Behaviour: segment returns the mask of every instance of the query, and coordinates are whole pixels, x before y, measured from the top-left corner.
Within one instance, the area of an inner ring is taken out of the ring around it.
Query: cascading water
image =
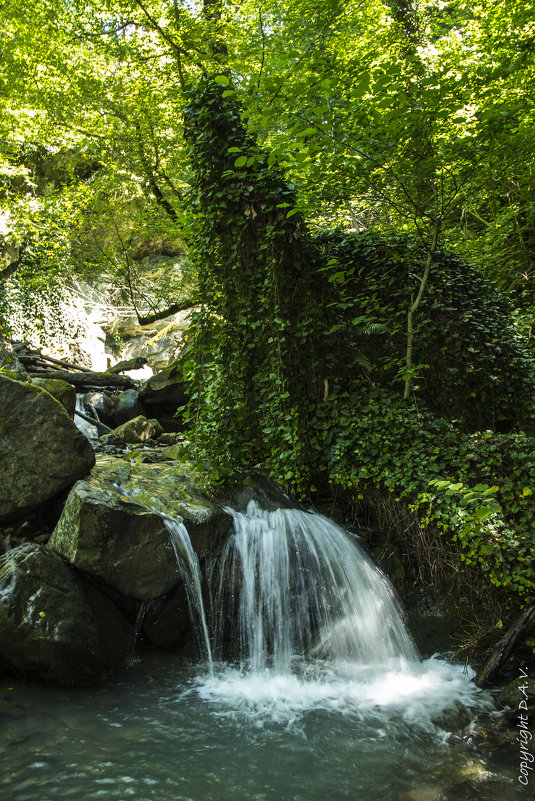
[[[188,531],[183,522],[164,513],[154,504],[143,503],[139,498],[139,494],[135,489],[130,491],[120,484],[113,484],[114,488],[118,491],[121,497],[126,497],[144,508],[148,509],[161,517],[167,529],[184,585],[189,608],[192,627],[195,633],[202,653],[207,662],[210,674],[213,672],[213,660],[202,592],[202,580],[199,560],[193,548]]]
[[[377,716],[377,709],[393,709],[403,718],[431,730],[447,709],[490,707],[463,672],[463,668],[432,659],[422,662],[403,620],[402,612],[389,581],[362,551],[351,535],[323,516],[295,509],[279,509],[267,513],[251,500],[245,513],[233,512],[234,530],[221,557],[209,570],[214,651],[219,669],[209,677],[198,676],[197,692],[204,699],[256,718],[289,721],[318,709]]]
[[[202,594],[201,573],[198,558],[192,546],[188,531],[184,524],[172,518],[161,515],[168,530],[179,568],[180,568],[186,591],[192,623],[201,647],[204,652],[211,674],[213,670],[212,654]]]
[[[99,436],[98,428],[87,420],[83,418],[78,414],[75,413],[74,421],[77,427],[89,440],[97,440]],[[75,412],[87,413],[84,403],[84,393],[76,393],[76,399]]]
[[[345,532],[324,517],[290,509],[265,512],[252,503],[245,514],[233,513],[235,531],[207,578],[212,602],[208,626],[202,604],[201,573],[184,524],[164,516],[189,596],[192,621],[206,655],[202,665],[193,665],[170,654],[150,653],[132,665],[125,678],[106,687],[72,692],[6,683],[1,700],[16,698],[17,714],[0,731],[0,752],[8,755],[10,768],[2,779],[2,796],[11,801],[32,801],[38,794],[53,801],[67,797],[79,801],[102,798],[118,801],[131,797],[153,801],[250,801],[279,801],[283,799],[314,801],[405,801],[417,799],[521,801],[524,788],[518,785],[518,744],[504,756],[501,742],[494,746],[484,738],[474,746],[475,731],[464,727],[482,711],[493,711],[489,698],[471,683],[462,668],[432,659],[420,662],[389,583]],[[210,662],[209,630],[216,659],[213,671],[205,669]]]
[[[268,668],[279,675],[290,672],[297,657],[322,657],[336,663],[339,668],[344,664],[390,667],[402,670],[419,661],[415,647],[406,629],[392,589],[385,577],[373,564],[345,531],[327,518],[296,509],[281,509],[271,512],[262,511],[252,500],[245,514],[233,512],[235,534],[230,539],[215,572],[216,645],[218,653],[224,652],[224,640],[236,620],[240,661],[255,673]]]

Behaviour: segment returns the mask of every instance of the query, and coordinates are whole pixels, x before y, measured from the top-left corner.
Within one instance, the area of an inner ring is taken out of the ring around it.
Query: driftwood
[[[137,320],[140,325],[148,325],[165,318],[169,316],[193,307],[199,303],[199,299],[192,298],[188,298],[179,303],[173,304],[161,311],[152,313],[144,316],[137,315]]]
[[[45,369],[32,370],[31,375],[35,377],[63,380],[81,389],[95,387],[114,387],[123,389],[136,388],[136,382],[127,376],[117,375],[111,374],[107,372],[94,372],[90,371],[78,372],[73,372],[53,368]]]
[[[527,636],[535,625],[535,602],[524,611],[502,638],[497,645],[488,661],[475,679],[475,683],[480,686],[490,683],[501,670],[516,645]]]
[[[78,410],[75,410],[75,414],[96,427],[100,434],[105,434],[109,433],[113,430],[104,424],[99,420],[88,415]]]
[[[84,367],[49,356],[42,355],[40,351],[33,350],[23,343],[13,343],[13,349],[21,362],[26,367],[32,369],[49,369],[48,365],[57,365],[61,368],[66,369],[70,369],[82,372],[92,372],[89,368]]]
[[[147,359],[141,356],[139,357],[135,357],[128,360],[121,361],[109,368],[108,368],[106,372],[114,375],[126,371],[140,369],[147,363]]]

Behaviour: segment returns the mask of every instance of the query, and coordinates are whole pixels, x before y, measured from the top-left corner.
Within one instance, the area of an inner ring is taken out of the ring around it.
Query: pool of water
[[[201,666],[188,664],[170,655],[150,654],[128,667],[118,681],[99,688],[70,690],[0,682],[0,754],[1,758],[0,797],[4,801],[53,801],[57,799],[163,801],[443,801],[526,799],[531,791],[518,785],[518,750],[513,731],[493,734],[493,706],[490,697],[477,691],[462,670],[431,660],[423,663],[420,673],[407,675],[386,669],[361,675],[349,671],[305,667],[285,676],[266,672],[243,676],[237,669],[219,665],[212,676]]]

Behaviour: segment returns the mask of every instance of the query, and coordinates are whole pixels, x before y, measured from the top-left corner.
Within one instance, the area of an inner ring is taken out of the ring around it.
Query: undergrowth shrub
[[[414,516],[414,523],[430,545],[431,555],[438,536],[460,545],[460,562],[485,574],[491,584],[524,601],[535,595],[535,576],[533,568],[535,556],[535,437],[520,433],[497,434],[489,430],[467,434],[453,423],[403,403],[388,391],[376,391],[367,398],[352,398],[345,408],[335,412],[338,434],[329,452],[329,473],[333,483],[352,492],[356,500],[363,502],[379,489],[386,491]]]

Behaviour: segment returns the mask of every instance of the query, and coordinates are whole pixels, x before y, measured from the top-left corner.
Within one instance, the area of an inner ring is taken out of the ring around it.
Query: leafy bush
[[[534,426],[533,399],[535,395],[534,363],[515,324],[510,304],[486,278],[453,254],[438,252],[433,264],[427,290],[419,309],[414,359],[418,366],[415,379],[416,399],[441,416],[461,420],[465,430],[495,429],[510,430],[515,424]],[[403,360],[407,309],[419,283],[422,263],[425,257],[420,243],[406,238],[382,238],[372,234],[347,235],[336,232],[322,235],[318,240],[328,258],[328,277],[338,296],[336,301],[344,329],[350,328],[351,316],[357,314],[368,324],[364,330],[378,332],[374,337],[362,337],[359,346],[372,363],[368,376],[377,385],[388,385],[401,380],[400,366]]]
[[[374,487],[391,492],[398,503],[405,503],[415,516],[420,529],[429,529],[433,538],[440,535],[461,545],[461,561],[484,572],[492,584],[522,598],[528,598],[535,593],[535,578],[532,567],[535,556],[535,458],[535,438],[524,434],[497,434],[491,431],[466,434],[452,423],[403,403],[388,391],[376,391],[368,398],[350,398],[342,411],[336,415],[337,434],[329,453],[329,473],[334,484],[350,489],[362,502]]]

